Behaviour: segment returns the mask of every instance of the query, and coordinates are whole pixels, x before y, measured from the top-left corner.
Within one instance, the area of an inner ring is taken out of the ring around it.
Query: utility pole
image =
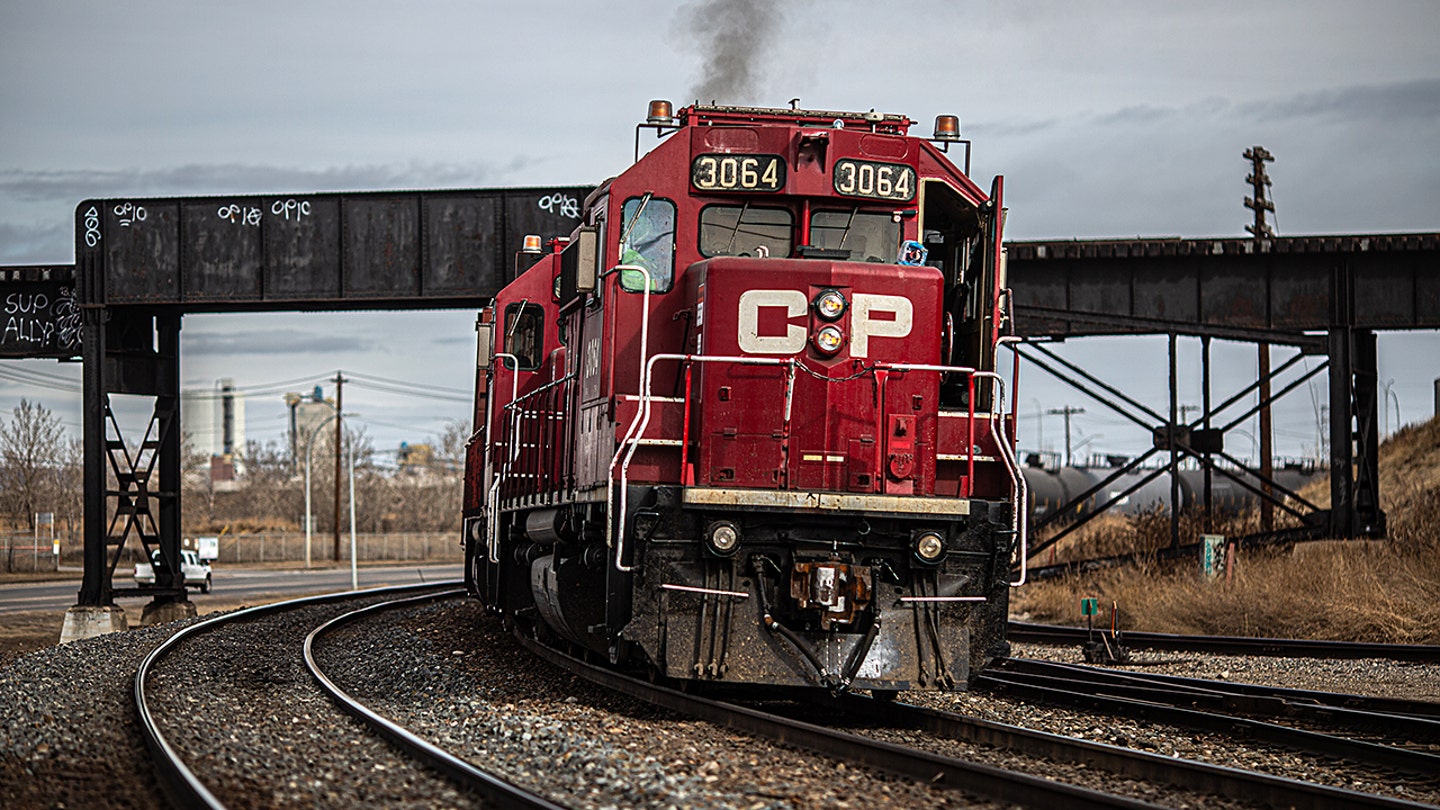
[[[1067,405],[1063,408],[1049,409],[1048,414],[1062,415],[1064,420],[1065,438],[1065,466],[1072,466],[1071,449],[1071,415],[1085,413],[1084,409]]]
[[[1261,501],[1260,528],[1262,532],[1272,532],[1274,527],[1274,507],[1269,498],[1274,493],[1270,482],[1273,478],[1273,425],[1270,405],[1271,385],[1270,346],[1268,342],[1259,342],[1258,349],[1259,398],[1262,404],[1259,414],[1259,445],[1261,484],[1265,497]],[[1251,172],[1245,180],[1252,185],[1253,198],[1246,196],[1243,204],[1254,211],[1254,223],[1245,227],[1256,241],[1273,238],[1276,234],[1266,221],[1266,211],[1275,212],[1274,204],[1268,197],[1267,191],[1272,182],[1265,170],[1265,162],[1273,162],[1275,156],[1262,146],[1256,145],[1241,155],[1252,163]]]
[[[335,561],[339,562],[341,558],[341,497],[342,463],[343,419],[342,387],[345,380],[338,369],[335,379],[336,388],[335,453],[333,547],[333,556]]]

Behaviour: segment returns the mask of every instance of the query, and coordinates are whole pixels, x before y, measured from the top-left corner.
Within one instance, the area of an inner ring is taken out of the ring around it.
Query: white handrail
[[[1020,579],[1010,583],[1011,587],[1018,587],[1026,583],[1028,572],[1028,483],[1019,467],[1014,448],[1005,442],[1002,429],[996,435],[997,446],[1001,447],[1016,484],[1016,495],[1012,518],[1020,545]],[[997,342],[997,349],[1013,343],[1024,343],[1026,338],[1011,335],[1000,337]],[[1011,349],[1015,353],[1016,363],[1012,370],[1012,375],[1018,375],[1018,351]],[[1003,401],[1004,387],[1002,379],[1000,391]],[[1003,407],[997,410],[1003,414]],[[992,432],[996,428],[992,422]]]
[[[489,561],[494,564],[499,564],[498,513],[498,494],[501,483],[508,473],[518,450],[514,428],[515,411],[511,411],[512,424],[509,439],[511,455],[498,476],[492,475],[492,484],[487,502],[487,543],[489,547]],[[510,402],[515,402],[518,397],[518,376],[520,369],[517,355],[500,352],[493,355],[497,358],[508,358],[512,364],[512,396]],[[489,465],[493,446],[494,431],[488,423],[492,420],[494,408],[493,396],[487,404],[487,427],[485,457]]]
[[[744,365],[790,366],[792,372],[799,363],[793,358],[779,358],[661,353],[648,358],[642,376],[637,411],[611,461],[607,478],[607,505],[614,503],[615,467],[620,464],[620,496],[618,519],[623,523],[625,512],[628,507],[628,470],[630,462],[648,425],[653,397],[650,390],[655,364],[666,359],[700,363],[715,362],[731,362]],[[998,396],[993,398],[988,421],[1014,486],[1015,498],[1012,509],[1011,530],[1021,537],[1022,548],[1026,547],[1026,518],[1022,510],[1027,498],[1026,484],[1013,452],[1005,443],[1003,432],[998,423],[1003,414],[1005,379],[995,372],[982,372],[970,367],[898,363],[878,363],[871,368],[904,371],[929,371],[943,373],[960,373],[993,379],[999,387]],[[615,549],[614,562],[617,570],[624,573],[633,572],[634,566],[624,565],[625,533],[622,528],[618,541],[614,538],[615,517],[607,516],[606,538],[607,547]],[[1021,580],[1011,584],[1017,586],[1024,583],[1023,567]]]
[[[791,357],[786,359],[742,356],[722,356],[663,353],[650,357],[643,368],[637,412],[616,452],[612,458],[607,479],[607,507],[614,502],[615,468],[623,452],[625,456],[620,475],[620,497],[618,519],[623,522],[628,503],[628,470],[630,462],[648,425],[653,397],[650,390],[654,365],[661,360],[679,360],[691,362],[732,362],[744,365],[794,366],[795,362]],[[615,564],[618,571],[629,574],[635,567],[624,565],[623,558],[625,533],[622,528],[618,542],[614,538],[615,517],[607,516],[607,547],[615,548]]]

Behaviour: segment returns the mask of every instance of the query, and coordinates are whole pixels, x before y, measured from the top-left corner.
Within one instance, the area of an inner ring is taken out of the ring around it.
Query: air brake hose
[[[805,642],[791,630],[774,619],[770,609],[764,576],[760,566],[756,564],[755,558],[751,558],[751,567],[757,581],[757,588],[762,610],[762,621],[768,630],[781,636],[804,657],[817,673],[820,685],[828,688],[835,685],[833,678],[826,672],[823,664]]]
[[[841,678],[835,689],[839,692],[843,692],[848,690],[858,670],[866,658],[871,647],[881,628],[881,621],[878,614],[859,644],[853,649],[850,657],[846,664]]]

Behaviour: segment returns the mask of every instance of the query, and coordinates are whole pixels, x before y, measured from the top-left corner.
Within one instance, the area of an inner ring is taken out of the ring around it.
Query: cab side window
[[[544,325],[543,308],[538,305],[521,303],[509,305],[505,311],[505,352],[517,357],[519,370],[535,370],[539,367],[544,346],[543,329]]]
[[[620,264],[642,267],[650,274],[651,292],[666,292],[673,286],[674,273],[676,206],[672,201],[646,197],[628,199],[623,205],[620,253]],[[634,270],[622,270],[620,274],[620,287],[628,292],[641,292],[644,288],[644,275]]]

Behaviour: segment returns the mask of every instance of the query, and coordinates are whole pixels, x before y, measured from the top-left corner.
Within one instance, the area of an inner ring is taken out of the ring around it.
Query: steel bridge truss
[[[1217,473],[1256,496],[1264,504],[1287,513],[1299,524],[1282,530],[1268,530],[1242,539],[1246,545],[1321,537],[1384,536],[1385,516],[1379,508],[1376,354],[1374,333],[1368,330],[1340,330],[1328,342],[1331,356],[1267,395],[1270,385],[1318,349],[1317,341],[1302,341],[1293,355],[1219,404],[1211,405],[1211,336],[1201,336],[1202,403],[1200,416],[1188,422],[1179,419],[1177,333],[1168,334],[1168,415],[1157,411],[1051,350],[1045,342],[1031,341],[1013,347],[1022,359],[1098,402],[1152,435],[1152,447],[1034,523],[1034,531],[1061,526],[1051,537],[1030,546],[1031,557],[1044,552],[1162,475],[1170,475],[1170,546],[1160,551],[1163,558],[1195,554],[1198,543],[1181,543],[1179,470],[1182,459],[1194,459],[1204,471],[1203,512],[1208,527],[1213,519],[1212,479]],[[1335,435],[1332,421],[1331,502],[1341,508],[1323,508],[1224,450],[1224,435],[1324,372],[1329,372],[1333,413],[1354,414],[1358,429]],[[1126,476],[1144,469],[1148,461],[1169,456],[1166,461],[1117,492],[1109,488]],[[1219,416],[1257,393],[1262,392],[1251,407],[1219,424]],[[1078,567],[1078,562],[1030,569],[1038,577]],[[1064,526],[1059,525],[1104,491],[1107,497]],[[1132,559],[1135,555],[1084,561],[1093,565]]]

